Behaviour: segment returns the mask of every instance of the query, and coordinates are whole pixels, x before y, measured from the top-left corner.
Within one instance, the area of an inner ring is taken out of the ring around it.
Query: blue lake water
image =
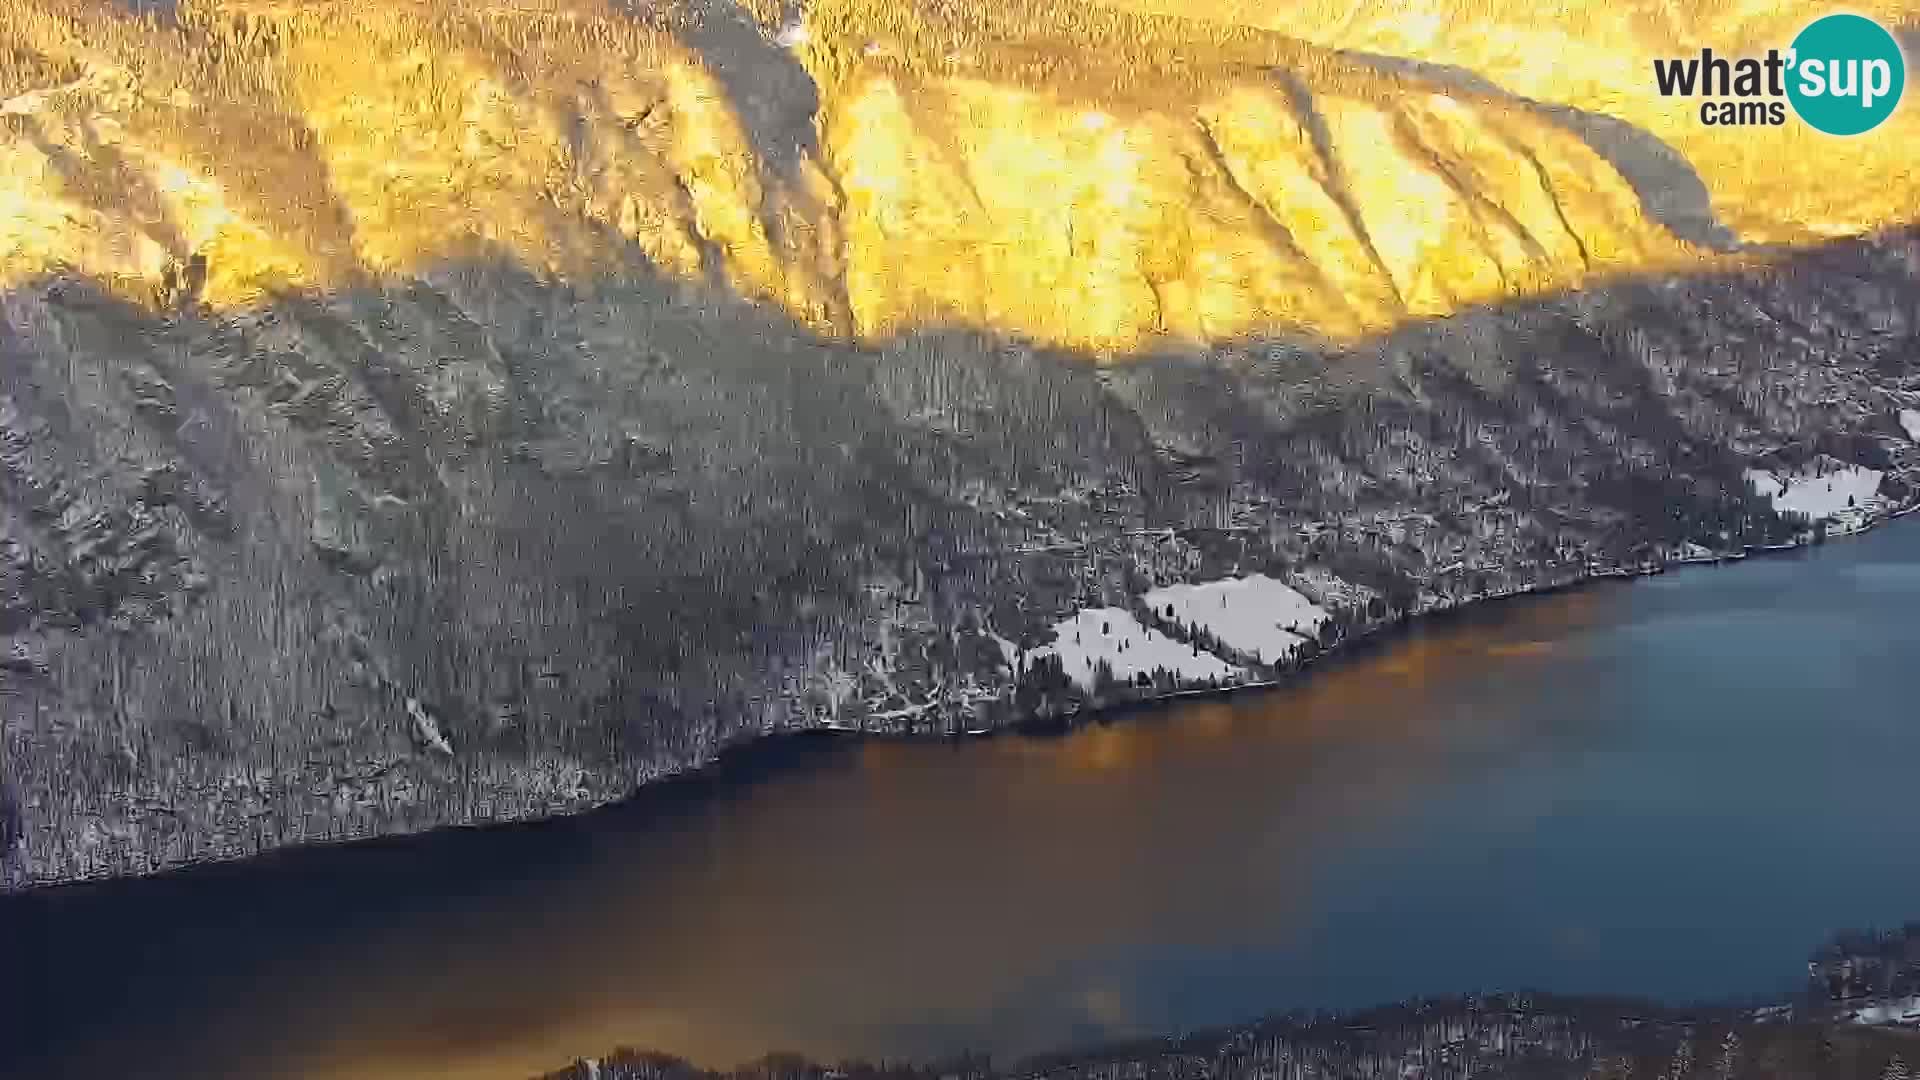
[[[826,1058],[988,1050],[1002,1058],[1080,1042],[1214,1024],[1298,1006],[1354,1006],[1411,995],[1526,987],[1684,999],[1796,989],[1807,953],[1833,929],[1920,916],[1920,521],[1810,551],[1528,599],[1434,621],[1322,667],[1291,688],[1138,713],[1063,737],[1005,737],[955,744],[799,740],[746,753],[712,776],[664,786],[623,807],[569,821],[294,853],[149,880],[61,889],[0,901],[0,1075],[62,1076],[132,1062],[141,1076],[521,1077],[627,1043],[726,1065],[778,1048]]]

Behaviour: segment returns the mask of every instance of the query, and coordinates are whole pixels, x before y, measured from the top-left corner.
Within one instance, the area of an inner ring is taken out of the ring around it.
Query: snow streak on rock
[[[1920,444],[1920,410],[1910,409],[1901,410],[1899,418],[1902,426],[1913,441]]]

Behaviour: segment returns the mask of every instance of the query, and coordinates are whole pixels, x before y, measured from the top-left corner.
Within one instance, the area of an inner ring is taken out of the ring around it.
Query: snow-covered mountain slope
[[[1477,597],[1809,536],[1747,479],[1869,469],[1879,477],[1863,523],[1914,500],[1920,236],[1898,227],[1790,253],[1727,251],[1714,206],[1686,208],[1686,160],[1649,172],[1632,132],[1599,146],[1588,116],[1239,25],[1043,4],[612,5],[590,1],[0,1],[0,878],[10,885],[139,872],[289,844],[580,810],[763,733],[816,726],[955,734],[1104,703],[1058,629],[1110,608],[1142,621],[1138,659],[1173,658],[1197,680],[1294,661],[1376,625]],[[1133,640],[1080,648],[1133,663]]]

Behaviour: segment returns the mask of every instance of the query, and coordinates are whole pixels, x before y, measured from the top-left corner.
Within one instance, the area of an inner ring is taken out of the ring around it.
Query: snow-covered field
[[[1857,466],[1847,466],[1823,475],[1782,478],[1762,470],[1748,470],[1746,476],[1760,494],[1769,498],[1777,511],[1802,514],[1813,520],[1835,517],[1851,509],[1863,508],[1868,501],[1877,495],[1883,474],[1879,471]]]
[[[1920,410],[1910,409],[1903,409],[1899,415],[1900,423],[1911,439],[1916,443],[1920,443]]]
[[[1260,663],[1276,663],[1292,656],[1309,637],[1316,636],[1329,614],[1280,580],[1258,574],[1193,585],[1176,585],[1150,591],[1143,598],[1155,614],[1180,623],[1202,625],[1219,643]]]
[[[1059,655],[1067,675],[1084,688],[1093,688],[1097,666],[1102,659],[1111,666],[1114,676],[1123,682],[1164,668],[1184,682],[1193,683],[1215,678],[1223,680],[1242,674],[1242,669],[1142,625],[1131,612],[1120,608],[1084,609],[1053,627],[1059,636],[1053,645],[1029,651],[1029,661],[1048,655]]]

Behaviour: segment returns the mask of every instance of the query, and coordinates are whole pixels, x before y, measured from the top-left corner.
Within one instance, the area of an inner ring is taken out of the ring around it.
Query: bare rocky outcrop
[[[1569,120],[1576,112],[1418,66],[1397,68],[1270,34],[1103,9],[818,0],[773,27],[720,0],[627,6],[584,0],[515,4],[191,0],[162,20],[107,1],[8,0],[0,195],[12,209],[0,235],[0,282],[67,267],[164,306],[188,295],[224,309],[246,308],[287,287],[331,289],[477,258],[506,258],[547,279],[651,268],[686,281],[721,282],[818,330],[869,340],[955,322],[1110,354],[1296,329],[1346,340],[1470,304],[1563,289],[1619,272],[1714,268],[1732,259],[1706,205],[1667,215],[1661,190],[1699,186],[1677,154],[1652,173],[1637,163],[1658,155]]]

